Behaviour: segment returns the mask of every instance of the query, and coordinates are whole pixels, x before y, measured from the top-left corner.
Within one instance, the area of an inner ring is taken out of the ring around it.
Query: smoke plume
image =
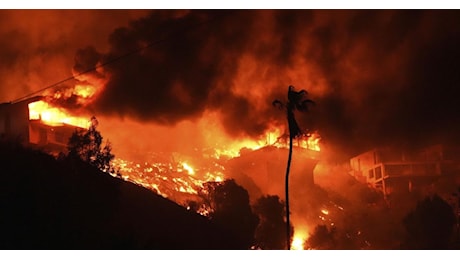
[[[283,124],[284,115],[271,106],[271,100],[285,98],[288,84],[307,90],[317,105],[307,114],[298,116],[305,128],[318,129],[325,141],[346,148],[352,152],[375,145],[391,142],[418,142],[449,134],[460,127],[459,115],[455,99],[459,78],[456,63],[459,57],[459,18],[457,11],[381,10],[370,11],[330,10],[258,10],[178,11],[164,10],[154,12],[114,31],[109,37],[110,49],[108,53],[99,53],[90,48],[80,50],[79,54],[86,53],[92,67],[132,52],[121,60],[105,67],[103,72],[109,79],[94,106],[108,115],[120,115],[167,125],[174,125],[183,120],[202,117],[204,111],[218,111],[221,115],[220,120],[228,134],[235,136],[260,136],[274,121]]]
[[[257,136],[273,125],[285,125],[285,115],[270,105],[274,99],[285,100],[288,86],[293,84],[297,90],[305,89],[316,103],[307,114],[298,114],[299,125],[309,130],[318,130],[324,143],[348,154],[353,154],[377,145],[390,143],[417,144],[456,137],[460,127],[460,114],[456,100],[460,78],[457,64],[460,57],[460,16],[458,10],[189,10],[97,11],[69,10],[60,12],[51,10],[23,11],[2,11],[0,26],[2,63],[0,69],[2,97],[8,100],[59,80],[71,67],[78,80],[98,85],[102,90],[90,108],[100,115],[171,127],[186,121],[195,122],[208,113],[216,114],[226,133],[236,138]],[[94,66],[96,70],[79,75]]]

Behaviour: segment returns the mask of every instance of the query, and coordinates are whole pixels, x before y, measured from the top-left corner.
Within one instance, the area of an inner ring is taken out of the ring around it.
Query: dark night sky
[[[460,84],[460,11],[456,10],[222,10],[216,11],[150,10],[70,10],[63,12],[48,10],[0,10],[0,96],[2,102],[12,100],[56,82],[96,65],[107,62],[131,52],[132,54],[78,79],[93,83],[102,89],[101,93],[91,104],[91,109],[105,116],[114,116],[169,126],[185,120],[199,119],[207,111],[216,111],[228,135],[236,137],[260,135],[274,122],[284,122],[284,115],[271,106],[272,99],[285,99],[288,84],[307,91],[316,104],[308,114],[297,115],[302,126],[312,129],[317,129],[324,141],[349,153],[355,153],[376,145],[391,143],[413,145],[429,143],[447,138],[459,139],[460,123],[460,106],[458,101]]]

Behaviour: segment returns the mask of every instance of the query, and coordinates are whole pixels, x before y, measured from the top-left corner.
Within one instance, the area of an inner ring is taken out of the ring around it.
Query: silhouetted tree
[[[324,250],[331,249],[336,249],[336,243],[335,232],[336,234],[335,228],[327,229],[329,228],[325,225],[317,225],[314,230],[313,232],[307,240],[306,242],[308,247],[312,249]]]
[[[289,184],[288,184],[290,168],[292,156],[292,148],[293,138],[300,136],[302,132],[295,118],[294,111],[307,112],[309,104],[315,104],[312,100],[306,98],[307,94],[308,94],[306,90],[295,91],[294,86],[290,85],[288,88],[288,101],[284,103],[278,100],[274,100],[272,104],[280,109],[285,109],[288,123],[289,133],[289,151],[286,171],[285,182],[286,209],[286,229],[287,248],[290,249],[290,237],[289,198]]]
[[[404,218],[403,223],[408,233],[409,237],[405,247],[412,249],[448,249],[452,238],[456,221],[455,215],[451,206],[438,195],[434,195],[434,196],[426,198],[418,203],[415,209]]]
[[[112,148],[110,142],[107,142],[105,146],[101,147],[103,139],[102,135],[97,129],[98,122],[96,118],[92,116],[90,126],[87,130],[79,129],[76,130],[69,139],[67,147],[68,151],[68,156],[71,158],[78,158],[85,162],[90,164],[105,172],[114,172],[111,162],[115,157],[112,153]]]
[[[236,183],[232,178],[223,182],[207,182],[203,184],[203,188],[198,194],[202,200],[200,206],[195,205],[191,208],[198,209],[199,214],[200,213],[207,216],[210,220],[228,230],[236,235],[244,248],[249,248],[254,245],[254,233],[259,221],[258,217],[252,211],[250,205],[248,192],[241,186]]]
[[[285,210],[283,202],[275,195],[267,195],[259,198],[256,202],[253,207],[254,212],[259,216],[260,221],[255,233],[256,246],[261,249],[270,249],[275,250],[286,249],[286,245],[284,236],[286,223],[284,218],[285,216]],[[293,228],[291,224],[291,234],[293,234]]]

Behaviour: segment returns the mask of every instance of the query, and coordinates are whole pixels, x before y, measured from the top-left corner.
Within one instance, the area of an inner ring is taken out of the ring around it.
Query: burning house
[[[413,151],[405,151],[389,147],[376,148],[358,155],[350,159],[350,163],[351,169],[350,174],[360,181],[368,184],[374,188],[380,190],[386,198],[395,192],[429,191],[430,187],[436,182],[443,181],[455,184],[460,176],[460,148],[443,145],[434,145]]]
[[[230,171],[234,178],[248,188],[248,191],[254,193],[251,197],[255,199],[264,194],[275,194],[284,197],[284,183],[288,150],[284,147],[270,146],[266,146],[256,150],[249,150],[241,153],[241,155],[228,161],[228,165],[231,170]],[[319,151],[313,150],[297,145],[293,147],[293,159],[292,161],[290,179],[299,186],[304,187],[301,189],[294,189],[293,192],[304,192],[314,185],[314,180],[313,171],[319,160]],[[251,186],[259,187],[261,189],[251,189]],[[248,178],[244,178],[241,176],[247,176]]]
[[[57,108],[51,107],[44,100],[42,96],[38,96],[16,102],[0,103],[0,134],[3,140],[13,140],[18,141],[22,144],[27,146],[38,147],[48,152],[55,153],[64,152],[69,138],[76,129],[84,128],[83,126],[89,123],[82,120],[78,122],[68,121],[72,119]]]

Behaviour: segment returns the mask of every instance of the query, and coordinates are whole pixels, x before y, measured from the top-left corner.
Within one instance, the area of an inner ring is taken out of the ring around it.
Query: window
[[[368,176],[370,177],[368,178],[374,178],[374,169],[370,169],[369,172]]]
[[[358,171],[361,171],[361,168],[360,159],[358,159]]]
[[[382,178],[382,175],[381,166],[380,166],[376,168],[375,171],[375,175],[376,179],[378,179]]]

